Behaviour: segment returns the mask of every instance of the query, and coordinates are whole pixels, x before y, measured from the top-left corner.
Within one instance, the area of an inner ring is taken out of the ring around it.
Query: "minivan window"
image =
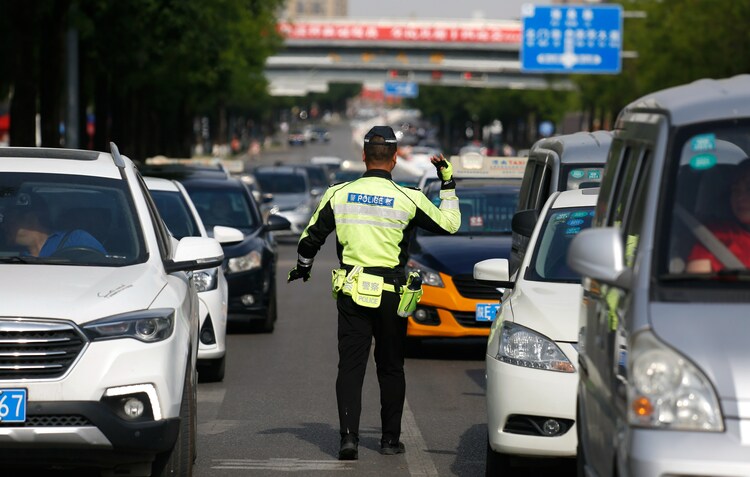
[[[668,249],[662,258],[659,269],[665,278],[702,280],[709,279],[750,280],[750,158],[750,120],[704,124],[677,131],[672,149],[674,166],[669,173],[670,187],[662,209],[670,211],[662,227],[660,243],[668,244]]]
[[[531,281],[558,282],[580,282],[581,276],[567,266],[567,255],[568,249],[574,237],[583,230],[590,227],[594,213],[594,207],[576,207],[572,208],[551,209],[544,220],[540,236],[537,240],[528,271],[525,278]]]
[[[303,173],[291,172],[264,172],[256,171],[255,176],[263,192],[277,194],[292,194],[296,193],[300,194],[308,192],[308,186]]]

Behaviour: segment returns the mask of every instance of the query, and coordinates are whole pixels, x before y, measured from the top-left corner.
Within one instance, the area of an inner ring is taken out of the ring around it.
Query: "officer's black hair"
[[[390,161],[397,150],[396,144],[386,143],[384,137],[375,134],[364,146],[365,162],[381,163]]]

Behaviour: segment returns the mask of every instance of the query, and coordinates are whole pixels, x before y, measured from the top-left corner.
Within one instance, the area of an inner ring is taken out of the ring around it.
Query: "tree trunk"
[[[41,39],[39,59],[39,71],[45,73],[39,75],[39,99],[41,131],[41,143],[43,147],[60,147],[60,135],[59,126],[61,119],[61,96],[60,86],[64,84],[63,75],[63,48],[67,23],[68,0],[57,0],[42,14],[41,29]]]
[[[36,146],[36,96],[37,78],[35,60],[36,18],[37,4],[36,0],[17,0],[12,2],[8,8],[10,14],[12,31],[11,35],[13,47],[12,73],[13,94],[10,105],[10,146]]]

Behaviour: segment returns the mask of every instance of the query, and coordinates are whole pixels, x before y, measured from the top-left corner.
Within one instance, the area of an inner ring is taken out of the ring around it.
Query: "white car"
[[[584,189],[553,193],[546,203],[532,233],[528,249],[534,252],[526,254],[513,284],[507,289],[488,339],[486,361],[488,430],[487,475],[506,475],[511,456],[575,457],[577,444],[575,424],[577,383],[577,345],[582,289],[579,276],[569,268],[566,261],[567,251],[571,241],[582,230],[589,227],[593,218],[598,189]],[[474,277],[501,285],[508,281],[508,259],[491,259],[475,264]]]
[[[198,297],[189,271],[216,267],[223,262],[223,249],[215,239],[188,236],[178,241],[169,234],[135,166],[112,145],[112,154],[68,149],[0,148],[0,228],[0,289],[3,295],[0,310],[0,416],[0,458],[5,465],[94,466],[118,475],[190,475],[195,456],[196,418],[196,362],[198,347]]]
[[[200,327],[198,357],[198,366],[200,381],[211,382],[222,381],[225,373],[226,349],[227,308],[228,290],[227,283],[222,266],[210,269],[194,272],[200,307]],[[177,181],[160,178],[144,177],[146,184],[161,216],[170,232],[178,239],[191,236],[198,237],[209,237],[197,210],[184,187]],[[213,233],[214,238],[221,243],[237,242],[243,240],[244,236],[241,231],[229,227],[215,226]]]

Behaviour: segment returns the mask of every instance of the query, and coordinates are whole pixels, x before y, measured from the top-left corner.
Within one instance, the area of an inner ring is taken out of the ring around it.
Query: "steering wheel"
[[[74,260],[101,259],[106,258],[106,254],[94,248],[83,246],[73,246],[71,247],[66,247],[57,250],[51,254],[51,257],[58,258],[64,258]]]

